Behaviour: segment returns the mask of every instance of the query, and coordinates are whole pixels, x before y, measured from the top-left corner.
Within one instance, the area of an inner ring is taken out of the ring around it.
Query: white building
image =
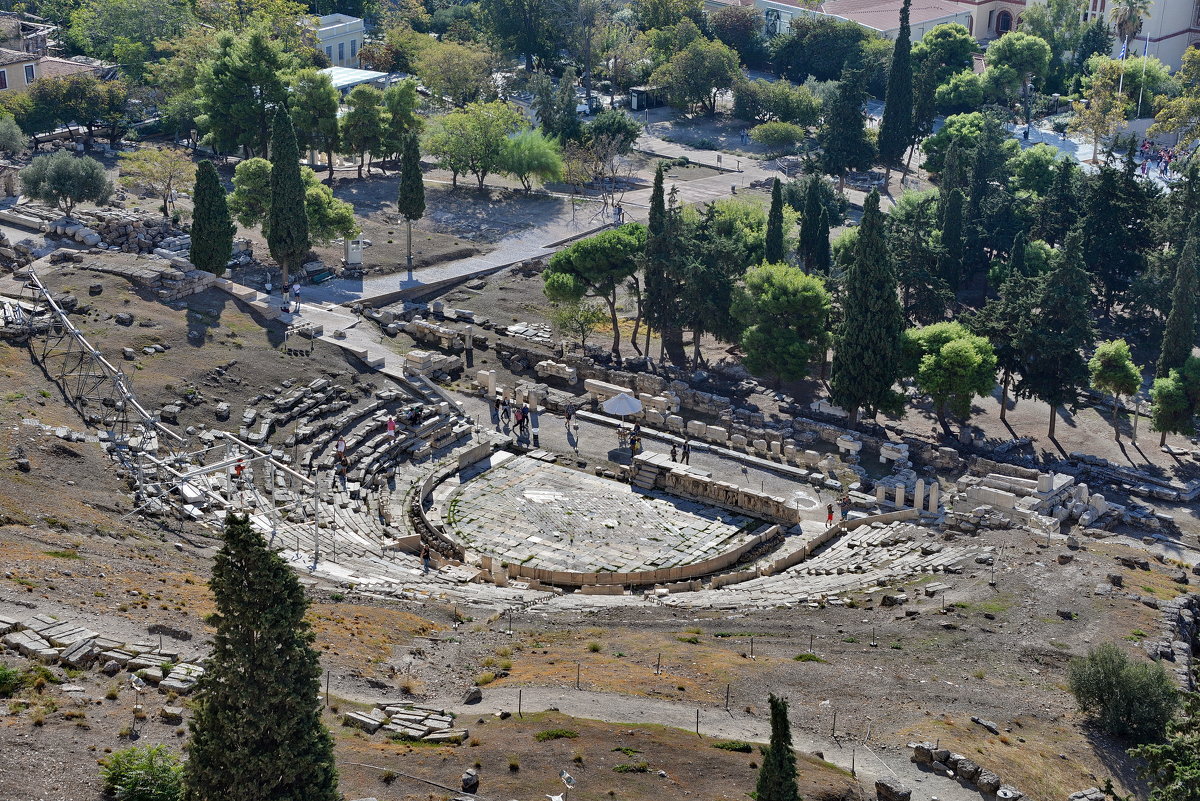
[[[331,14],[317,17],[317,37],[319,47],[324,51],[332,66],[340,67],[359,68],[359,52],[363,46],[365,34],[364,24],[362,19],[342,14]]]

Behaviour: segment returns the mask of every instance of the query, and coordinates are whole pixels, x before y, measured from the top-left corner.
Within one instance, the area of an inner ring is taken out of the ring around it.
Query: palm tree
[[[1152,0],[1116,0],[1110,12],[1110,18],[1116,29],[1118,41],[1124,43],[1138,35],[1142,28],[1143,20],[1149,16]]]

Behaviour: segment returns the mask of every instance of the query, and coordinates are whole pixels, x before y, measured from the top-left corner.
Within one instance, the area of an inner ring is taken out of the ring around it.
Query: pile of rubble
[[[997,774],[979,765],[963,755],[955,753],[929,742],[909,743],[909,747],[913,750],[911,761],[918,764],[928,765],[934,770],[945,775],[952,775],[960,781],[975,786],[981,793],[993,795],[995,798],[1013,801],[1023,798],[1024,794],[1011,785],[1005,784]],[[998,733],[995,725],[985,721],[976,721],[991,731]]]
[[[354,711],[346,713],[343,718],[343,725],[354,727],[371,734],[381,731],[395,739],[448,743],[462,743],[469,735],[468,729],[457,729],[453,727],[453,716],[440,709],[409,704],[397,706],[383,701],[367,712]]]
[[[46,219],[48,214],[53,215],[54,211],[30,205],[21,208],[23,213],[43,218],[41,228],[45,232],[69,237],[88,247],[104,246],[127,253],[147,253],[163,246],[163,242],[178,238],[183,233],[170,219],[155,215],[141,215],[117,211],[89,211],[79,212],[76,218],[56,216]]]
[[[0,635],[4,646],[28,658],[47,664],[60,663],[69,668],[86,669],[97,666],[108,675],[114,675],[122,670],[134,673],[149,684],[157,686],[160,692],[174,692],[181,695],[191,693],[205,670],[198,664],[180,663],[180,653],[147,643],[128,643],[104,636],[81,625],[46,614],[38,614],[21,622],[0,615]]]

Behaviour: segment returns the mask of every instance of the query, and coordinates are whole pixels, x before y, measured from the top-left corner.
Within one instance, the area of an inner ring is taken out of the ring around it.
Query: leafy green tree
[[[771,694],[769,698],[771,713],[771,732],[769,745],[762,750],[763,760],[757,780],[755,795],[756,801],[801,801],[797,785],[797,768],[788,718],[788,702]]]
[[[348,112],[341,119],[339,138],[345,153],[356,156],[358,163],[358,177],[363,178],[363,168],[365,163],[369,174],[370,166],[368,155],[374,156],[380,153],[385,133],[384,111],[382,105],[382,91],[365,83],[353,88],[347,99]]]
[[[444,168],[452,171],[455,185],[458,173],[469,172],[476,177],[479,189],[483,190],[487,175],[503,168],[508,138],[522,129],[525,120],[513,106],[500,101],[488,103],[473,103],[461,110],[453,111],[437,119],[425,143],[425,151],[439,160]]]
[[[1013,31],[991,42],[985,53],[985,62],[988,67],[1008,67],[1018,83],[1022,81],[1028,76],[1036,85],[1041,83],[1049,66],[1051,57],[1051,48],[1045,41],[1037,36],[1019,31]]]
[[[708,25],[714,37],[737,52],[742,62],[749,66],[761,66],[766,58],[766,45],[763,32],[764,21],[761,11],[752,7],[740,6],[725,6],[708,15]]]
[[[1101,14],[1081,25],[1078,41],[1071,60],[1073,74],[1077,77],[1084,72],[1088,61],[1093,55],[1100,54],[1108,55],[1112,52],[1114,39],[1111,27]]]
[[[621,334],[616,303],[618,290],[637,270],[639,256],[646,247],[646,227],[636,223],[628,223],[618,228],[604,231],[573,243],[552,256],[543,275],[545,283],[544,290],[547,297],[556,303],[578,301],[585,297],[593,297],[603,301],[608,308],[613,334],[612,353],[619,354]]]
[[[1149,135],[1177,134],[1180,147],[1191,148],[1200,138],[1200,49],[1190,48],[1184,54],[1181,67],[1176,76],[1180,91],[1175,97],[1165,98],[1158,108],[1154,123],[1149,130]]]
[[[89,157],[79,157],[61,150],[52,154],[37,156],[19,174],[24,194],[28,197],[59,207],[68,217],[78,203],[88,201],[101,205],[112,195],[113,185],[101,163]]]
[[[30,138],[23,132],[12,114],[2,113],[0,117],[0,151],[13,156],[19,154],[27,148]]]
[[[530,88],[533,96],[532,105],[543,133],[548,138],[556,138],[563,142],[580,138],[583,129],[577,111],[576,84],[576,74],[573,67],[567,67],[556,88],[548,75],[543,73],[535,74],[530,81]]]
[[[270,254],[280,266],[282,273],[281,287],[289,285],[289,274],[300,267],[311,245],[307,216],[305,209],[305,193],[299,163],[299,156],[292,124],[285,107],[281,107],[275,114],[271,143],[270,207],[267,213],[267,221],[264,227]]]
[[[161,209],[164,217],[169,215],[172,200],[178,190],[194,181],[196,168],[189,153],[180,149],[169,147],[145,147],[119,154],[121,176],[118,180],[123,185],[151,192],[162,201]]]
[[[1134,662],[1116,645],[1106,642],[1089,651],[1087,656],[1073,659],[1068,667],[1068,683],[1080,709],[1109,733],[1148,742],[1160,739],[1177,706],[1177,692],[1170,677],[1159,662]]]
[[[769,43],[773,63],[781,76],[800,84],[811,76],[821,81],[837,79],[847,68],[861,67],[864,60],[864,46],[869,42],[879,42],[890,52],[892,43],[855,22],[823,15],[805,15],[794,16],[787,31],[775,37]]]
[[[663,200],[662,167],[660,163],[652,192],[645,252],[642,260],[645,283],[645,308],[647,324],[659,332],[663,355],[673,364],[681,365],[687,360],[683,346],[682,321],[685,315],[681,302],[682,288],[687,279],[688,267],[692,256],[682,213],[676,202],[677,196],[673,186],[665,204]]]
[[[329,76],[315,69],[309,68],[292,73],[287,79],[290,101],[289,105],[298,146],[302,150],[314,150],[325,154],[331,183],[334,176],[334,155],[341,147],[338,115],[341,97]]]
[[[400,184],[398,192],[397,209],[406,222],[407,268],[410,275],[413,267],[412,256],[412,224],[423,217],[425,212],[425,195],[422,171],[420,161],[419,141],[415,133],[409,135],[404,145],[400,167]]]
[[[559,6],[551,0],[482,0],[482,7],[486,15],[491,31],[503,47],[524,56],[526,70],[532,72],[535,66],[535,60],[548,61],[555,53],[560,39],[555,24]]]
[[[979,45],[964,25],[956,23],[944,23],[936,26],[925,34],[919,41],[913,45],[911,51],[913,62],[923,68],[931,65],[936,69],[937,84],[944,83],[950,76],[971,66],[973,54],[978,50]]]
[[[1075,50],[1078,43],[1082,17],[1076,0],[1047,0],[1047,2],[1029,6],[1021,14],[1021,27],[1024,31],[1040,38],[1048,44],[1051,54],[1046,80],[1046,91],[1063,92],[1067,87],[1067,76],[1069,65],[1065,56]]]
[[[829,215],[822,196],[822,190],[829,190],[828,185],[818,176],[810,176],[806,184],[799,235],[798,254],[806,272],[814,272],[826,274],[831,264],[829,253]]]
[[[673,103],[687,107],[698,107],[705,114],[715,114],[717,98],[722,91],[730,90],[741,77],[740,63],[736,52],[721,42],[698,39],[676,54],[665,64],[658,68],[652,77],[652,82],[668,87]]]
[[[416,113],[420,100],[415,79],[408,78],[390,85],[383,93],[383,104],[385,112],[384,131],[380,149],[387,158],[401,158],[406,144],[410,136],[418,134],[422,126],[421,118]]]
[[[758,125],[750,130],[750,136],[752,140],[765,146],[769,153],[787,154],[794,152],[797,144],[805,139],[806,133],[805,129],[798,125],[780,121],[770,121]]]
[[[1180,694],[1180,707],[1177,714],[1167,726],[1165,742],[1145,744],[1129,751],[1131,756],[1144,760],[1144,766],[1140,772],[1142,777],[1149,780],[1151,788],[1150,801],[1198,801],[1200,797],[1200,690]]]
[[[504,171],[520,180],[526,192],[531,191],[533,180],[539,180],[543,183],[560,179],[563,171],[563,164],[560,149],[555,141],[544,136],[541,131],[527,130],[518,133],[507,140],[503,164]]]
[[[743,325],[732,313],[738,281],[745,275],[746,265],[760,262],[761,240],[765,240],[765,219],[760,206],[739,202],[731,198],[708,204],[700,221],[695,226],[685,220],[683,240],[690,256],[683,270],[679,305],[683,324],[693,333],[693,364],[701,364],[701,340],[707,334],[722,342],[730,343],[739,341]]]
[[[1161,432],[1160,447],[1164,446],[1167,433],[1190,435],[1195,432],[1194,419],[1200,404],[1200,358],[1190,357],[1181,369],[1171,369],[1167,376],[1155,378],[1150,390],[1152,429]]]
[[[703,0],[635,0],[631,6],[639,27],[643,30],[662,29],[670,27],[685,19],[695,22],[701,21],[703,16]]]
[[[803,273],[800,269],[777,263],[766,263],[750,269],[746,274],[743,285],[734,296],[732,313],[745,328],[741,340],[745,365],[752,373],[772,375],[779,380],[791,380],[802,378],[815,357],[821,354],[825,346],[825,328],[830,306],[830,296],[821,278]]]
[[[870,166],[875,156],[875,147],[866,133],[863,106],[867,97],[863,83],[864,75],[861,71],[846,71],[839,83],[837,93],[830,107],[824,109],[824,123],[818,135],[818,144],[821,149],[820,159],[823,170],[828,174],[838,176],[840,192],[844,191],[846,171],[853,169],[864,169]]]
[[[1171,309],[1168,315],[1159,358],[1156,364],[1156,376],[1160,378],[1166,377],[1171,369],[1181,368],[1191,354],[1197,338],[1197,313],[1200,306],[1200,215],[1193,222],[1185,245],[1176,265],[1174,286],[1171,293]]]
[[[204,160],[199,163],[193,192],[194,212],[191,230],[190,259],[197,268],[219,276],[224,273],[232,252],[232,241],[236,228],[232,222],[227,204],[226,194],[212,161]]]
[[[784,262],[784,228],[783,205],[781,183],[777,177],[772,183],[771,201],[767,221],[764,257],[766,263],[775,264]]]
[[[116,751],[101,760],[100,774],[105,793],[116,801],[178,801],[182,793],[182,766],[176,757],[161,744],[148,747],[132,747]]]
[[[982,106],[984,101],[984,88],[979,75],[968,69],[954,74],[944,83],[938,86],[935,91],[935,104],[938,111],[947,115],[968,113]]]
[[[218,153],[229,153],[241,147],[245,156],[266,155],[275,109],[286,104],[286,92],[282,77],[297,66],[296,59],[263,29],[253,28],[241,35],[226,31],[217,36],[215,54],[199,66],[196,77],[199,116],[195,120]]]
[[[1095,389],[1113,396],[1113,424],[1116,441],[1120,441],[1119,421],[1117,406],[1121,395],[1133,395],[1141,387],[1141,372],[1133,361],[1129,346],[1123,338],[1100,343],[1088,364],[1091,386]]]
[[[1080,351],[1092,342],[1093,330],[1089,314],[1087,272],[1083,269],[1079,231],[1074,231],[1068,235],[1056,266],[1040,284],[1029,338],[1023,349],[1026,357],[1018,392],[1041,399],[1052,408],[1048,436],[1053,440],[1058,408],[1075,400],[1078,391],[1088,380],[1087,366]]]
[[[553,327],[562,334],[569,335],[577,339],[581,348],[585,347],[587,339],[605,322],[607,314],[598,304],[576,300],[566,300],[555,304],[550,313],[550,320]]]
[[[627,154],[642,132],[642,126],[625,111],[614,109],[607,109],[594,116],[584,129],[585,140],[611,142],[619,154]]]
[[[933,323],[945,319],[947,309],[953,299],[953,292],[939,274],[939,260],[943,252],[936,227],[937,191],[919,192],[910,191],[899,195],[892,211],[886,218],[887,240],[891,259],[895,266],[902,307],[906,320],[922,324]]]
[[[917,386],[932,398],[937,418],[948,437],[950,433],[947,415],[952,414],[963,420],[969,419],[973,398],[989,396],[996,383],[997,358],[991,344],[986,338],[973,334],[959,322],[940,322],[905,332],[904,346],[906,359],[915,374]]]
[[[888,252],[878,192],[873,190],[864,203],[864,211],[846,278],[843,305],[843,324],[837,340],[832,366],[831,395],[835,403],[847,410],[853,421],[861,408],[873,415],[880,411],[891,413],[900,411],[903,398],[892,388],[901,374],[900,356],[903,314],[899,304],[895,274]]]
[[[327,243],[335,238],[355,235],[359,231],[351,204],[334,197],[331,188],[318,180],[313,170],[303,166],[300,171],[305,213],[308,223],[309,236],[313,242]],[[243,226],[262,226],[264,237],[269,237],[272,164],[264,159],[254,158],[239,163],[235,169],[233,181],[234,189],[227,202],[232,215]]]
[[[1090,76],[1089,85],[1084,99],[1072,104],[1073,113],[1068,126],[1068,132],[1086,134],[1093,143],[1092,163],[1096,162],[1100,142],[1114,134],[1126,119],[1126,98],[1118,91],[1124,64],[1107,60],[1102,62],[1100,70]]]
[[[1110,18],[1116,30],[1118,41],[1127,42],[1141,32],[1144,20],[1149,17],[1151,12],[1152,0],[1118,0],[1113,5],[1110,11]]]
[[[214,646],[199,684],[184,773],[185,801],[218,801],[243,796],[248,787],[261,801],[334,801],[339,798],[332,740],[321,721],[319,695],[321,670],[309,625],[304,619],[309,604],[294,572],[253,528],[246,515],[230,514],[226,520],[224,542],[214,561],[210,585],[216,603]]]
[[[878,136],[879,158],[886,165],[885,180],[890,176],[891,167],[899,165],[912,141],[913,74],[911,59],[910,27],[909,23],[911,0],[903,0],[900,12],[900,25],[894,48],[889,75],[883,115]]]
[[[138,44],[148,52],[157,41],[173,38],[195,23],[187,2],[180,0],[89,0],[72,13],[70,26],[66,32],[68,40],[86,54],[100,59],[116,59],[119,45]],[[130,51],[126,49],[122,53],[127,56]]]
[[[493,76],[497,56],[485,48],[453,42],[432,40],[423,44],[416,58],[415,68],[417,74],[432,96],[432,104],[440,107],[448,104],[459,108],[471,102],[493,99],[496,95],[496,88]]]
[[[1043,143],[1038,143],[1022,150],[1008,162],[1007,167],[1009,188],[1015,193],[1023,192],[1037,198],[1043,197],[1053,189],[1059,152],[1054,146]]]
[[[768,81],[763,79],[738,81],[733,90],[733,113],[736,118],[751,122],[766,122],[777,121],[806,127],[818,122],[820,114],[820,103],[810,90],[803,86],[796,86],[785,80]]]

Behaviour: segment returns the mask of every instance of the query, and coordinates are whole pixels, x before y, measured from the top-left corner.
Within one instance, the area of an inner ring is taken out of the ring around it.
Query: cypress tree
[[[833,260],[830,241],[828,209],[821,208],[814,245],[814,255],[812,265],[813,271],[823,275],[828,275],[832,272]]]
[[[784,226],[781,182],[777,178],[773,179],[771,201],[768,214],[765,235],[764,262],[769,264],[780,263],[784,262]]]
[[[1055,167],[1052,183],[1047,195],[1036,203],[1033,217],[1032,232],[1035,239],[1040,239],[1053,246],[1058,246],[1064,241],[1067,234],[1080,218],[1078,179],[1078,167],[1069,159],[1063,158]]]
[[[252,797],[259,801],[335,801],[339,796],[331,738],[321,721],[319,696],[321,671],[311,632],[304,618],[309,603],[295,574],[252,527],[247,516],[230,513],[226,519],[224,543],[214,562],[210,584],[217,610],[213,650],[200,683],[185,772],[185,801],[216,801]]]
[[[397,201],[398,211],[406,221],[407,247],[407,269],[410,277],[413,269],[412,252],[412,224],[423,217],[425,210],[425,195],[420,160],[419,143],[415,134],[409,134],[405,139],[401,158],[400,171],[401,175]]]
[[[1089,291],[1088,272],[1083,268],[1081,234],[1077,229],[1068,234],[1056,266],[1042,281],[1031,322],[1030,341],[1022,350],[1027,355],[1019,391],[1038,398],[1052,407],[1048,436],[1054,438],[1058,407],[1074,401],[1079,389],[1087,385],[1089,379],[1088,368],[1081,351],[1093,341],[1093,330],[1089,315]]]
[[[1156,365],[1156,378],[1166,378],[1171,369],[1182,368],[1192,351],[1197,335],[1196,321],[1200,295],[1200,222],[1193,221],[1186,243],[1177,263],[1174,286],[1171,295],[1171,309],[1167,319],[1159,359]]]
[[[809,182],[806,189],[799,232],[798,253],[805,271],[810,272],[814,270],[820,244],[820,222],[821,216],[825,211],[821,200],[820,191],[815,175]],[[826,235],[825,242],[828,248],[828,236]],[[826,226],[829,221],[826,214]]]
[[[967,187],[967,179],[966,168],[962,151],[957,142],[953,141],[948,147],[945,155],[939,185],[943,199],[949,191],[956,189],[962,190]]]
[[[886,169],[885,181],[890,178],[890,170],[901,163],[905,152],[912,140],[913,112],[913,79],[911,59],[910,25],[909,21],[911,0],[904,0],[900,13],[900,28],[895,42],[885,97],[885,105],[878,135],[879,156]]]
[[[788,716],[788,702],[771,694],[769,698],[771,713],[771,732],[769,744],[763,751],[763,763],[757,779],[755,796],[758,801],[801,801],[797,785],[797,769]]]
[[[305,192],[301,177],[296,139],[291,120],[286,108],[281,106],[275,115],[271,140],[271,199],[266,226],[268,247],[271,255],[281,267],[284,293],[289,283],[289,273],[300,266],[311,245],[305,203]]]
[[[650,199],[645,256],[643,260],[643,275],[645,288],[644,314],[647,323],[645,346],[647,357],[649,354],[651,327],[659,323],[661,298],[665,292],[663,270],[665,251],[664,233],[666,226],[666,211],[664,187],[664,169],[661,161],[657,166]]]
[[[941,238],[942,252],[939,258],[938,271],[941,276],[952,289],[956,289],[961,282],[963,261],[963,209],[964,199],[961,191],[956,188],[948,193],[944,207],[944,215]]]
[[[818,134],[817,140],[821,150],[820,161],[825,172],[839,178],[839,192],[844,192],[846,171],[850,169],[865,169],[872,163],[876,153],[875,146],[866,132],[863,105],[868,97],[865,87],[865,74],[860,70],[845,69],[842,75],[833,99],[824,110],[824,123]]]
[[[864,409],[873,417],[878,411],[899,412],[903,398],[892,389],[901,372],[901,342],[904,320],[897,293],[897,282],[885,239],[883,214],[879,211],[879,193],[874,189],[866,199],[852,261],[847,271],[843,309],[843,323],[832,363],[831,394],[833,401],[849,412],[852,420],[856,419],[859,410]]]
[[[197,175],[193,192],[194,214],[191,232],[190,259],[197,268],[219,276],[224,273],[232,253],[232,241],[236,229],[229,214],[225,192],[212,161],[202,160],[198,166]]]

